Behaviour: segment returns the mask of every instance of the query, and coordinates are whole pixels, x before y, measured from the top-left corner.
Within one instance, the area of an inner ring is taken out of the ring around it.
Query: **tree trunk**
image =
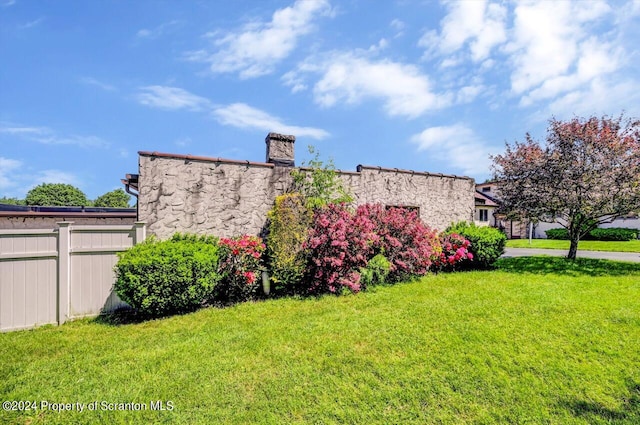
[[[571,260],[575,260],[576,258],[579,239],[579,238],[575,236],[571,236],[570,247],[569,252],[567,258]]]

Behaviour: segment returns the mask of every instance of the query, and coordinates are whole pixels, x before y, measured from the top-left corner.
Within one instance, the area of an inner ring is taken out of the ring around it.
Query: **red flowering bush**
[[[444,270],[451,271],[455,270],[456,266],[469,261],[473,260],[473,255],[469,250],[471,243],[462,236],[456,233],[446,234],[440,234],[440,243],[442,251],[432,267],[436,270]]]
[[[260,276],[262,268],[262,255],[265,250],[265,246],[259,237],[246,235],[236,238],[221,238],[219,243],[221,258],[219,268],[219,272],[222,277],[221,281],[216,287],[216,300],[224,302],[236,302],[254,298],[260,285]]]
[[[374,231],[378,237],[376,244],[376,251],[381,252],[390,262],[390,269],[389,280],[396,281],[423,275],[427,273],[435,260],[439,258],[441,250],[437,232],[422,222],[418,215],[417,211],[401,208],[386,208],[379,204],[366,204],[358,207],[357,215],[367,216],[374,226]]]
[[[354,292],[361,290],[359,269],[366,266],[373,253],[373,248],[379,239],[374,230],[374,224],[365,214],[359,213],[354,214],[343,204],[330,204],[315,211],[308,237],[303,245],[303,249],[308,249],[310,254],[309,277],[309,292],[315,293],[328,291],[334,293],[338,292],[343,288],[347,288]]]

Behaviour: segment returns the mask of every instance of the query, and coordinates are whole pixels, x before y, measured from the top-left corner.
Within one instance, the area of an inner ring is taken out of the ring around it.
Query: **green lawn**
[[[640,240],[635,240],[631,241],[620,242],[614,241],[579,241],[578,250],[604,251],[621,252],[640,252]],[[540,239],[533,239],[530,245],[528,239],[515,239],[507,241],[507,247],[514,248],[530,248],[557,249],[568,250],[570,242],[562,240]]]
[[[572,263],[557,257],[500,259],[498,271],[431,275],[418,282],[381,287],[353,296],[271,300],[223,309],[207,309],[187,315],[140,323],[117,325],[94,320],[85,320],[37,330],[0,334],[0,400],[60,403],[85,403],[85,411],[58,412],[43,409],[21,413],[0,411],[0,423],[56,424],[77,423],[248,423],[459,424],[471,423],[640,424],[640,265],[583,259]],[[149,407],[154,400],[171,401],[173,411],[101,411],[111,403],[136,403]],[[87,410],[97,400],[98,410]]]

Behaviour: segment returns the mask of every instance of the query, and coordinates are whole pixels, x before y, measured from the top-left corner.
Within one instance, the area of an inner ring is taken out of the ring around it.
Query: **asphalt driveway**
[[[596,251],[592,251],[578,250],[577,255],[578,258],[591,258],[635,262],[640,262],[640,253],[620,252]],[[568,255],[568,250],[543,249],[531,248],[506,248],[502,257],[514,257],[542,255],[565,257]]]

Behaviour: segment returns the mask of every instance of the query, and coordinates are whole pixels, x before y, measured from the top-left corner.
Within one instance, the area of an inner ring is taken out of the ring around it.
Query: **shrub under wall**
[[[305,201],[301,194],[293,193],[288,193],[276,197],[274,206],[268,213],[269,224],[268,229],[268,236],[266,242],[266,255],[273,289],[276,294],[292,294],[301,291],[300,283],[302,282],[307,266],[308,256],[303,247],[304,242],[306,241],[313,213],[305,206]]]
[[[444,232],[448,234],[458,234],[467,239],[471,243],[468,249],[472,254],[474,260],[468,264],[481,268],[488,268],[503,254],[506,243],[506,235],[499,230],[491,227],[483,227],[477,226],[472,223],[462,221],[451,225]]]
[[[150,239],[118,254],[119,260],[115,267],[116,276],[115,291],[121,299],[143,314],[155,317],[195,310],[211,298],[215,287],[220,278],[218,273],[219,251],[216,238],[177,234],[171,239],[164,241]]]

